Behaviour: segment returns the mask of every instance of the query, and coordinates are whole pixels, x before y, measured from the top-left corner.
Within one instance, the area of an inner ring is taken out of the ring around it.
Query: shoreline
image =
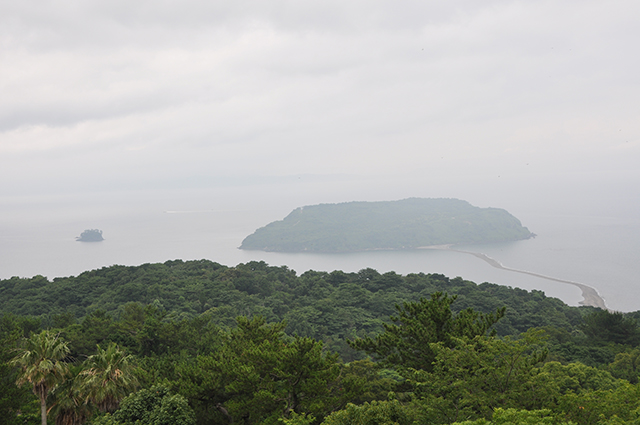
[[[595,288],[581,283],[549,276],[533,272],[506,267],[496,260],[482,253],[455,249],[452,248],[452,244],[447,245],[437,245],[421,247],[418,249],[428,249],[445,250],[472,255],[486,262],[493,267],[504,270],[528,275],[548,280],[572,285],[578,287],[582,292],[583,300],[579,302],[580,305],[585,306],[589,306],[611,311],[606,305],[605,301],[599,294]]]

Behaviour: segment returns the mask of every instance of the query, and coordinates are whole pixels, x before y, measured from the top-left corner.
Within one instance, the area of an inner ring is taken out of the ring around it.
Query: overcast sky
[[[176,1],[68,0],[46,1],[0,1],[0,187],[4,195],[52,190],[103,190],[109,188],[209,185],[306,175],[329,179],[381,175],[392,180],[403,177],[465,176],[472,179],[511,175],[618,174],[637,178],[640,161],[640,4],[637,0],[417,1],[339,0]]]

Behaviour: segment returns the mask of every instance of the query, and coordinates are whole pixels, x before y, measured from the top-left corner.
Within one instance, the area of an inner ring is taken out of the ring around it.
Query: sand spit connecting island
[[[297,208],[282,220],[269,223],[244,239],[239,249],[274,252],[325,253],[342,253],[381,250],[444,249],[476,256],[496,268],[529,275],[557,282],[574,285],[581,289],[583,298],[582,305],[607,309],[606,304],[594,288],[584,284],[506,267],[483,253],[458,250],[451,247],[462,244],[491,243],[522,240],[536,237],[518,219],[503,209],[476,207],[463,200],[447,198],[409,198],[395,201],[359,202],[314,205]]]
[[[504,266],[498,261],[482,253],[462,250],[452,248],[452,245],[439,245],[433,246],[420,247],[420,249],[430,249],[445,250],[472,255],[486,262],[496,268],[504,270],[528,275],[552,281],[573,285],[581,289],[583,300],[578,303],[584,306],[589,306],[609,310],[604,300],[598,293],[596,289],[587,285],[577,282],[557,278],[548,276],[533,272],[516,269]]]

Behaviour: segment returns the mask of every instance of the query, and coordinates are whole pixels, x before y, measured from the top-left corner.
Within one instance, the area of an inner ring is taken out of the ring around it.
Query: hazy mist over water
[[[363,252],[344,254],[269,253],[237,250],[244,237],[272,221],[281,219],[298,206],[327,202],[343,202],[353,200],[392,200],[411,196],[430,197],[455,197],[467,200],[476,206],[505,208],[538,236],[534,239],[507,243],[463,246],[465,250],[485,253],[506,266],[594,286],[605,299],[609,308],[625,311],[640,310],[640,263],[636,260],[640,247],[640,223],[634,203],[629,204],[624,187],[613,185],[598,193],[585,182],[570,190],[561,181],[525,180],[489,185],[470,181],[460,185],[363,178],[340,181],[308,181],[308,176],[286,182],[180,191],[110,192],[49,197],[15,198],[0,221],[0,279],[13,276],[30,277],[40,273],[50,278],[79,274],[83,271],[116,264],[133,265],[177,259],[207,259],[231,266],[253,260],[263,260],[272,265],[285,265],[301,273],[309,269],[356,271],[370,266],[380,272],[395,271],[402,274],[422,272],[458,276],[480,283],[485,281],[527,289],[538,289],[575,306],[581,299],[580,290],[572,286],[494,268],[473,256],[461,253],[429,250]],[[103,229],[105,241],[97,243],[77,243],[74,238],[87,228]],[[620,180],[617,184],[634,186],[634,181]],[[515,193],[511,185],[522,189]],[[547,189],[530,190],[533,186]]]

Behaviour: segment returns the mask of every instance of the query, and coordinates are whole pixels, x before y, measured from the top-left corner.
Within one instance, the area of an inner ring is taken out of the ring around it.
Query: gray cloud
[[[492,176],[498,172],[551,173],[563,170],[636,170],[640,149],[637,99],[640,93],[637,77],[640,63],[634,42],[640,35],[633,18],[640,10],[635,1],[440,2],[336,1],[311,2],[279,1],[193,2],[64,1],[55,3],[5,2],[0,8],[1,84],[0,113],[0,177],[3,190],[48,186],[116,187],[134,179],[152,184],[228,181],[229,176],[280,176],[304,174],[422,176],[449,175]]]

